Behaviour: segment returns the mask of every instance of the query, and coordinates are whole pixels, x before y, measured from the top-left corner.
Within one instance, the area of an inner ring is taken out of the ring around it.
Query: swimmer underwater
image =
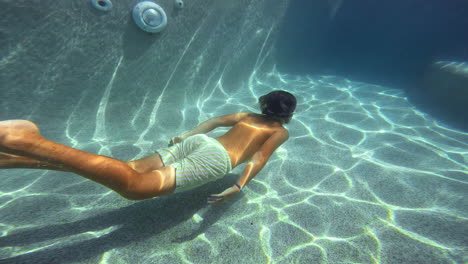
[[[38,127],[34,123],[24,120],[9,120],[0,122],[0,169],[24,168],[66,171],[75,173],[109,188],[126,198],[132,200],[141,200],[191,189],[223,177],[240,164],[248,162],[243,172],[235,184],[218,194],[209,195],[208,203],[217,203],[225,201],[241,191],[249,181],[259,173],[275,150],[288,139],[288,131],[282,126],[291,120],[296,108],[296,98],[286,91],[276,90],[260,97],[259,101],[262,114],[246,113],[239,113],[213,118],[200,124],[191,131],[171,140],[169,147],[160,149],[153,155],[141,159],[126,162],[115,159],[78,150],[46,139],[40,135]],[[218,127],[233,127],[217,139],[204,135]]]

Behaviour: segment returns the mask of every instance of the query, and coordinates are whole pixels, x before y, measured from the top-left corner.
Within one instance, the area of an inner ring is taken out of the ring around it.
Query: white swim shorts
[[[173,146],[160,149],[157,152],[161,157],[164,166],[173,166],[176,170],[176,188],[175,192],[179,192],[188,190],[223,177],[231,171],[231,163],[229,155],[221,143],[215,139],[203,134],[198,134],[187,138],[181,142],[173,145]]]

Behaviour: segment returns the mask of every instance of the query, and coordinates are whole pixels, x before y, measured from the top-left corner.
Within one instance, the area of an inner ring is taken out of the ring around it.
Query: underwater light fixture
[[[165,11],[157,4],[153,2],[149,1],[144,1],[137,4],[133,9],[133,18],[136,24],[143,30],[147,32],[154,33],[160,32],[166,27],[167,23],[167,17]]]
[[[98,10],[103,11],[108,11],[112,9],[113,5],[111,1],[109,0],[90,0],[92,6]]]
[[[183,0],[175,0],[175,6],[180,9],[184,8],[184,4]]]

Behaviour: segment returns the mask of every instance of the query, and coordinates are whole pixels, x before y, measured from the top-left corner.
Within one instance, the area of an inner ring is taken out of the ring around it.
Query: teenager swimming
[[[291,120],[296,108],[296,97],[285,91],[278,90],[259,97],[261,114],[249,113],[239,113],[213,118],[200,124],[191,131],[172,139],[169,147],[159,149],[155,154],[138,160],[123,161],[78,150],[47,139],[41,136],[39,129],[34,123],[24,120],[9,120],[0,122],[0,168],[6,169],[17,168],[24,168],[69,171],[110,188],[127,199],[140,200],[188,190],[220,178],[242,163],[247,163],[243,172],[235,184],[220,193],[209,196],[208,202],[213,203],[225,201],[241,191],[249,181],[259,173],[275,150],[288,139],[288,131],[282,126]],[[217,139],[204,135],[218,127],[233,127]]]

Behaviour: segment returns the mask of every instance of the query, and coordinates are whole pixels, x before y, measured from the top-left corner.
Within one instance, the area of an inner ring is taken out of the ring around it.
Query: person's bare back
[[[232,168],[234,168],[239,164],[246,162],[252,159],[252,157],[273,134],[278,133],[287,134],[287,130],[278,122],[269,120],[262,115],[250,113],[243,113],[241,119],[226,133],[216,139],[223,145],[231,158]]]

